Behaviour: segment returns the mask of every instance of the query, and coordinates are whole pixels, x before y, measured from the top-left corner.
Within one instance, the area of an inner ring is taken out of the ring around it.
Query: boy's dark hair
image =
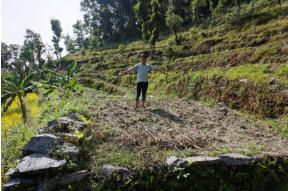
[[[140,55],[140,59],[142,57],[147,58],[147,54],[144,53]]]

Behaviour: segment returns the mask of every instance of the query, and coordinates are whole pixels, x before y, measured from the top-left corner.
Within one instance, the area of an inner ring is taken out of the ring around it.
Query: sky
[[[68,34],[73,35],[73,29],[72,25],[76,23],[76,21],[83,18],[83,12],[80,11],[80,4],[81,0],[1,0],[1,42],[5,42],[7,44],[17,44],[22,45],[24,41],[24,37],[26,29],[30,29],[34,32],[40,34],[45,45],[46,44],[50,44],[52,47],[52,42],[51,42],[53,34],[50,23],[51,18],[60,20],[61,26],[63,31],[62,34]]]

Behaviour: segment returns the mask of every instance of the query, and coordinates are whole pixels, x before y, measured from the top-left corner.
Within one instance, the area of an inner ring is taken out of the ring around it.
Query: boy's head
[[[142,54],[140,55],[141,61],[141,63],[146,63],[147,59],[147,55],[146,54]]]

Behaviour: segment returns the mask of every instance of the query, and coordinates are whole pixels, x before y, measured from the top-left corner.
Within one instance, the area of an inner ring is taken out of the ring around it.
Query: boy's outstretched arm
[[[126,70],[118,73],[119,76],[121,76],[125,74],[130,72],[131,70],[131,68],[130,68]]]
[[[157,71],[166,75],[167,75],[167,73],[160,69],[157,69]]]

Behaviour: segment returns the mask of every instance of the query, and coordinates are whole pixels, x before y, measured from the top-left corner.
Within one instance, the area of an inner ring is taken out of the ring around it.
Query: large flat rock
[[[56,160],[52,158],[47,154],[34,153],[23,158],[17,166],[13,171],[12,174],[9,170],[8,173],[5,175],[10,176],[15,176],[19,174],[22,175],[29,175],[40,174],[46,171],[49,171],[53,169],[58,169],[62,167],[66,164],[66,160]]]
[[[55,136],[51,134],[40,134],[42,135],[37,135],[32,137],[24,147],[23,150],[23,154],[26,155],[33,153],[39,153],[48,154],[50,150],[52,150],[60,141],[60,139]]]
[[[166,160],[166,165],[168,166],[168,170],[171,171],[178,167],[184,168],[188,166],[189,165],[202,165],[200,164],[211,165],[216,164],[221,162],[221,159],[218,157],[200,156],[196,156],[184,158],[179,158],[175,156],[169,156]]]
[[[191,157],[185,158],[182,160],[187,161],[188,164],[193,164],[191,165],[196,164],[194,165],[199,164],[215,164],[220,162],[221,161],[219,157],[215,157],[203,156],[195,156]]]
[[[66,175],[62,177],[58,177],[47,180],[43,182],[38,185],[38,191],[45,191],[54,189],[63,186],[74,183],[79,182],[85,179],[89,174],[90,173],[86,170],[82,170],[82,171],[75,172],[71,174]]]
[[[251,163],[252,161],[257,162],[261,159],[257,157],[250,157],[240,154],[236,154],[232,153],[230,154],[221,155],[220,158],[226,165],[231,166],[236,166],[245,165]]]
[[[14,190],[25,190],[25,188],[32,186],[33,186],[34,182],[31,178],[10,178],[10,180],[9,178],[3,186],[2,189],[3,191]]]

